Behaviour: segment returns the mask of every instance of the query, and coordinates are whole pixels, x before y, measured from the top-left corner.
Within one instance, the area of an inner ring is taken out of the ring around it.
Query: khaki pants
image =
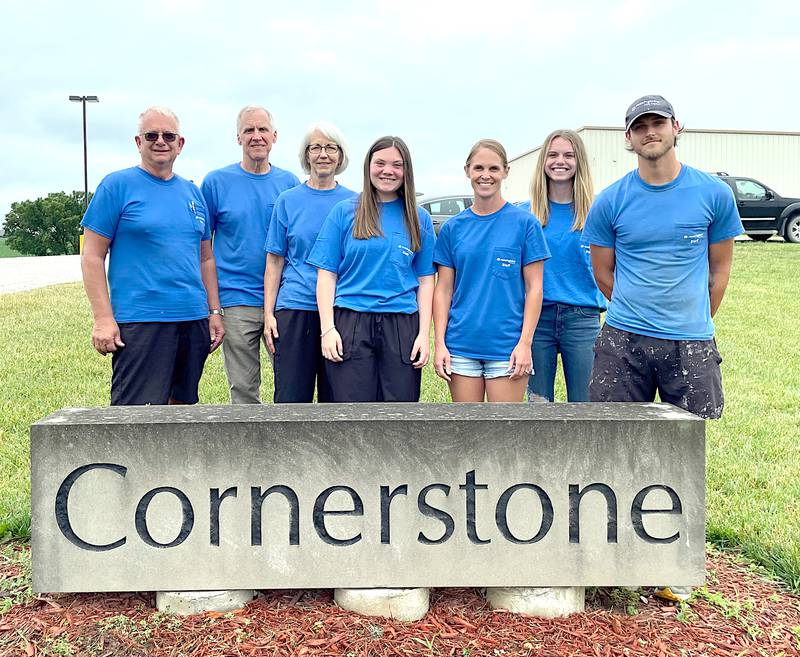
[[[231,404],[260,404],[261,365],[260,360],[260,344],[264,339],[263,332],[264,324],[263,307],[235,306],[224,308],[224,317],[225,335],[222,348],[225,372],[229,383]]]

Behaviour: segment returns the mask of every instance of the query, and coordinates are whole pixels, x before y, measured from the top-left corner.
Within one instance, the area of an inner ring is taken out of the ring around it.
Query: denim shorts
[[[463,376],[470,377],[481,377],[487,379],[506,377],[510,375],[511,371],[508,360],[499,361],[475,359],[451,354],[451,369],[453,373]]]

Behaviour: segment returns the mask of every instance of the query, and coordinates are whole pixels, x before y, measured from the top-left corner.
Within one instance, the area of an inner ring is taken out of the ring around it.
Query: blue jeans
[[[557,353],[561,354],[569,402],[589,402],[589,385],[594,357],[593,348],[600,329],[600,310],[593,308],[556,303],[543,305],[539,321],[535,331],[532,348],[534,374],[529,378],[528,389],[529,395],[537,395],[554,402],[554,387],[557,364]]]

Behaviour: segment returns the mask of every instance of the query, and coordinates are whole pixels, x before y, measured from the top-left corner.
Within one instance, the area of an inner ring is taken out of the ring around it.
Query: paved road
[[[77,282],[81,280],[80,264],[78,255],[72,256],[57,256],[0,258],[0,294],[33,289],[50,285],[72,282]],[[742,236],[736,240],[750,241]]]
[[[80,264],[80,255],[56,256],[0,258],[0,294],[33,289],[50,285],[80,281],[81,277]]]

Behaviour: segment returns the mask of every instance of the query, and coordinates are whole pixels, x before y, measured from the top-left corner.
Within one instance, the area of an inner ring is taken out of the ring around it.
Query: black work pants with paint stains
[[[653,402],[657,391],[661,401],[675,405],[705,419],[718,419],[722,415],[724,400],[720,365],[722,361],[714,340],[665,340],[624,331],[605,324],[596,342],[589,395],[592,402]]]

